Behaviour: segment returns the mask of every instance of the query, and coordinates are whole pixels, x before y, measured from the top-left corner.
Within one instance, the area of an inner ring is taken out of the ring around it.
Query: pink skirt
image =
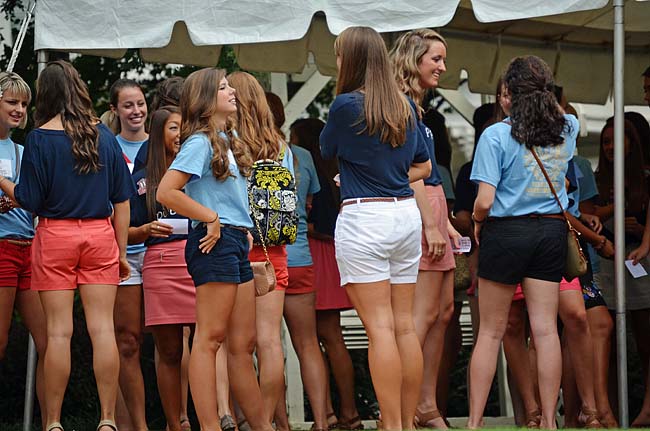
[[[316,310],[332,310],[349,309],[353,307],[349,300],[344,288],[340,284],[340,276],[335,256],[335,249],[334,240],[321,240],[309,238],[309,244],[313,262],[314,282],[316,290]]]
[[[190,324],[195,323],[195,303],[196,291],[192,280],[188,272],[184,254],[186,240],[181,240],[152,245],[148,247],[145,254],[143,268],[143,281],[145,326],[168,324]]]
[[[435,261],[425,254],[428,247],[425,236],[424,229],[422,233],[421,242],[423,254],[420,260],[419,271],[447,271],[455,268],[455,261],[451,246],[451,241],[449,238],[447,226],[448,214],[446,199],[442,185],[436,186],[425,186],[427,197],[432,208],[437,227],[440,233],[447,241],[445,254],[442,259]]]

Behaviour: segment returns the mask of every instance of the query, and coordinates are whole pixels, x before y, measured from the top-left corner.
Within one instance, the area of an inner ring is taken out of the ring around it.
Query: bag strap
[[[260,240],[263,250],[267,262],[270,262],[270,258],[267,250],[265,242],[259,222],[255,205],[252,204],[253,200],[252,192],[249,189],[249,199],[251,211],[253,213],[253,217],[252,217],[259,235]]]
[[[18,180],[20,172],[21,162],[20,157],[20,153],[18,145],[14,142],[15,155],[16,159],[15,164],[16,162],[16,173],[14,182]]]
[[[541,161],[535,151],[533,147],[530,147],[529,149],[535,159],[543,174],[553,194],[556,201],[561,209],[562,215],[568,225],[570,230],[574,230],[568,218],[565,210],[562,205],[549,176]]]
[[[285,143],[281,141],[280,143],[281,147],[280,151],[276,160],[277,162],[282,163],[282,162],[284,159],[285,155],[286,145]]]

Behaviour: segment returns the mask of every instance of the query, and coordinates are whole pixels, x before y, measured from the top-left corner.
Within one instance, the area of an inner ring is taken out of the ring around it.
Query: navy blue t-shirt
[[[146,182],[146,169],[141,169],[132,175],[137,187],[137,192],[130,200],[131,217],[130,222],[130,227],[139,227],[154,220],[149,217],[146,200],[147,187]],[[188,228],[190,225],[190,220],[174,211],[163,206],[157,201],[156,210],[156,220],[163,218],[183,219],[187,220]],[[166,238],[147,238],[144,243],[147,247],[152,245],[188,239],[186,234],[173,234]]]
[[[459,170],[456,181],[456,187],[454,207],[453,212],[455,215],[462,211],[472,212],[473,210],[474,202],[478,193],[478,185],[470,180],[470,177],[472,169],[472,162],[470,161],[463,165]]]
[[[145,167],[147,158],[148,144],[148,140],[143,142],[138,151],[134,161],[134,166],[133,173],[137,172]]]
[[[316,232],[334,237],[335,227],[337,218],[339,211],[339,206],[332,194],[330,181],[319,173],[318,176],[321,187],[320,191],[314,194],[312,198],[312,206],[308,218],[308,223],[312,223]]]
[[[15,190],[16,199],[23,208],[41,217],[60,219],[69,218],[75,219],[102,218],[110,216],[112,212],[112,204],[129,200],[135,191],[135,187],[119,146],[110,130],[102,124],[98,124],[99,138],[98,147],[100,168],[98,172],[81,175],[75,171],[76,161],[71,150],[72,140],[61,130],[34,129],[27,135],[21,168],[21,179]]]
[[[325,159],[338,158],[339,164],[342,199],[370,197],[405,197],[412,196],[413,192],[409,185],[408,170],[413,163],[423,163],[430,159],[425,140],[418,127],[408,128],[406,135],[406,141],[402,146],[394,148],[389,144],[381,142],[379,136],[360,133],[365,126],[364,113],[364,95],[359,92],[339,94],[330,108],[328,120],[320,136],[321,153]],[[412,110],[412,117],[417,119],[416,113]]]

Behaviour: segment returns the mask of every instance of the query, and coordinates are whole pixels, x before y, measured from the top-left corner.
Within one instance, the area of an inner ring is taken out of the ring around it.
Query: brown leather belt
[[[0,242],[5,242],[14,245],[22,247],[27,247],[32,245],[32,241],[30,240],[7,239],[0,239]]]
[[[513,220],[532,219],[548,218],[555,219],[564,220],[563,214],[528,214],[526,215],[515,216],[497,217],[488,217],[487,220],[490,221],[509,221]]]
[[[340,204],[341,208],[348,205],[364,203],[377,202],[394,202],[407,200],[415,198],[412,196],[404,196],[402,197],[375,197],[363,198],[351,199]]]

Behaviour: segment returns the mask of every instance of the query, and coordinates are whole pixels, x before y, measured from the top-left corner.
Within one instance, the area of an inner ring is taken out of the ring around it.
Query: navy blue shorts
[[[488,219],[481,232],[479,254],[479,277],[500,283],[514,285],[520,283],[524,277],[554,282],[560,282],[565,269],[567,248],[567,226],[564,220],[549,218],[522,218],[518,219]]]
[[[188,270],[196,287],[211,282],[234,283],[239,284],[247,282],[253,279],[253,274],[248,256],[249,252],[249,245],[246,233],[237,229],[222,226],[220,239],[208,254],[202,253],[199,249],[199,240],[205,236],[207,232],[205,225],[201,224],[189,232],[185,250],[185,256]]]

